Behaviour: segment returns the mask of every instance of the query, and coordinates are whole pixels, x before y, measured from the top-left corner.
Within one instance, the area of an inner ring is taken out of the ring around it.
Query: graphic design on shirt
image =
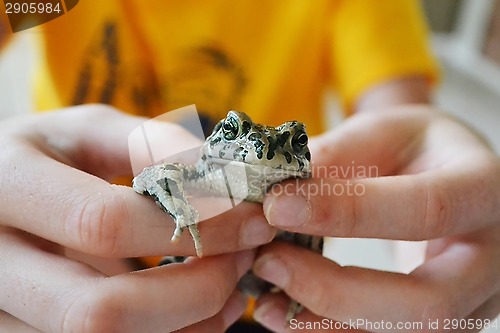
[[[108,104],[112,104],[113,100],[113,96],[116,89],[119,59],[118,50],[117,31],[115,23],[107,22],[102,29],[102,35],[97,42],[93,44],[87,52],[85,61],[80,72],[79,80],[77,86],[73,99],[72,104],[76,105],[90,102],[94,102]],[[102,78],[99,83],[97,77]]]
[[[246,78],[240,65],[219,47],[204,45],[179,53],[178,59],[174,64],[169,72],[165,74],[164,99],[168,110],[175,109],[186,105],[195,104],[201,117],[202,124],[207,136],[216,123],[225,116],[228,110],[237,109],[246,85]]]
[[[71,103],[75,105],[87,103],[100,103],[118,106],[128,112],[149,117],[154,117],[162,113],[188,105],[195,104],[199,112],[204,130],[209,134],[214,125],[231,109],[238,109],[247,81],[241,66],[221,48],[208,43],[172,51],[174,60],[167,64],[161,74],[147,60],[139,57],[134,61],[125,63],[121,52],[125,52],[120,44],[121,32],[116,22],[107,21],[89,45],[81,67]]]

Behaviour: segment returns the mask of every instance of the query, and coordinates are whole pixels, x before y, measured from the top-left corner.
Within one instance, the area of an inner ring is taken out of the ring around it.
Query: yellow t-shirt
[[[397,77],[412,75],[424,75],[432,81],[436,78],[436,64],[428,49],[426,29],[417,0],[238,0],[184,1],[162,0],[112,0],[100,1],[82,0],[76,7],[62,17],[37,27],[46,56],[37,72],[36,81],[36,104],[41,111],[77,104],[94,102],[111,104],[127,112],[151,117],[185,105],[196,104],[208,127],[222,118],[230,108],[247,112],[258,122],[275,125],[291,118],[306,122],[310,134],[318,133],[324,129],[321,114],[323,93],[327,87],[335,87],[348,110],[359,96],[372,85]]]

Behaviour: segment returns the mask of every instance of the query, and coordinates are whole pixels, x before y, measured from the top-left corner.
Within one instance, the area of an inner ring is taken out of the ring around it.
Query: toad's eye
[[[229,117],[223,122],[222,127],[222,129],[223,135],[226,140],[235,140],[238,135],[240,127],[238,122],[235,118],[231,117]]]
[[[291,143],[293,150],[297,153],[303,150],[303,148],[307,146],[308,142],[308,138],[306,133],[304,132],[296,132],[292,138]]]

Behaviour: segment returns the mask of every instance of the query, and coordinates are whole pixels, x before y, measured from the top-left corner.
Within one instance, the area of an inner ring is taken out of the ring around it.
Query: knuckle
[[[207,305],[206,310],[207,308],[207,314],[206,312],[207,317],[211,317],[215,316],[219,312],[220,312],[227,300],[229,296],[229,287],[219,283],[214,283],[207,291]]]
[[[94,293],[90,293],[74,302],[65,314],[61,332],[79,332],[83,333],[106,332],[119,332],[123,331],[123,324],[126,319],[126,310],[123,304],[115,295],[102,293],[100,294]]]
[[[121,303],[114,297],[99,297],[92,307],[88,309],[84,318],[83,325],[84,332],[118,332],[122,331],[121,323],[125,322],[126,311]]]
[[[219,313],[227,301],[227,300],[234,289],[238,279],[236,269],[228,271],[229,270],[213,270],[207,271],[206,276],[207,286],[203,288],[203,292],[202,295],[204,304],[206,304],[205,309],[205,314],[207,317],[212,317]]]
[[[420,318],[413,318],[413,320],[422,322],[423,323],[433,322],[437,321],[441,323],[446,319],[461,318],[459,313],[460,309],[457,308],[453,295],[441,286],[434,286],[423,289],[424,296],[421,303],[417,305],[420,309],[420,311],[414,311],[415,314],[421,313]]]
[[[105,194],[99,193],[94,196],[85,199],[71,207],[66,220],[66,232],[71,239],[76,238],[79,243],[81,249],[87,253],[108,257],[113,257],[118,253],[119,249],[118,241],[120,237],[120,229],[122,222],[127,220],[127,208],[124,199],[114,193],[114,191],[109,191]]]
[[[338,198],[340,201],[338,205],[336,205],[338,208],[338,213],[334,215],[330,218],[335,220],[333,225],[338,225],[339,229],[340,235],[344,237],[349,237],[359,235],[358,232],[362,232],[364,230],[361,225],[360,225],[362,221],[358,218],[360,214],[361,210],[361,203],[357,196],[351,196],[343,195]]]
[[[316,293],[317,303],[315,304],[317,304],[313,310],[313,312],[317,313],[321,316],[328,317],[328,314],[332,313],[332,311],[333,303],[331,298],[326,296],[326,293]]]
[[[425,238],[438,236],[447,234],[452,228],[452,221],[454,220],[451,216],[450,212],[449,193],[433,186],[434,185],[428,185],[427,196],[424,218],[423,229],[421,234]]]
[[[331,317],[335,315],[335,307],[339,307],[339,301],[342,305],[342,300],[335,296],[335,302],[333,301],[332,290],[329,292],[325,292],[324,284],[318,283],[310,283],[310,281],[304,281],[296,276],[293,276],[291,282],[285,291],[294,299],[308,308],[317,315],[325,317]]]
[[[320,290],[316,290],[316,291],[310,294],[313,296],[313,302],[314,306],[310,309],[315,313],[324,317],[330,317],[334,312],[334,307],[339,306],[337,301],[334,302],[330,294]]]

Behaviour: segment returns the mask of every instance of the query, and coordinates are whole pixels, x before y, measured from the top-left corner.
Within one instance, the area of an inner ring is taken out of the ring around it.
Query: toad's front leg
[[[199,215],[196,209],[188,202],[187,195],[184,189],[184,174],[183,170],[190,167],[179,164],[163,164],[146,167],[133,181],[133,189],[140,194],[149,195],[154,198],[157,204],[174,219],[176,226],[175,230],[171,239],[174,242],[178,240],[184,228],[188,227],[193,239],[197,255],[202,257],[202,248],[201,239],[198,231],[197,224],[199,221]]]

